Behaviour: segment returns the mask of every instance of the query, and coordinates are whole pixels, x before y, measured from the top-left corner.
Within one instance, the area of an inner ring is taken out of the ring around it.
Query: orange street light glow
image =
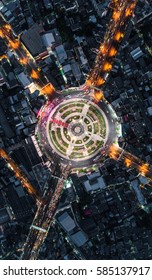
[[[111,151],[109,154],[109,157],[113,159],[116,159],[116,157],[115,153]]]
[[[128,9],[127,8],[125,15],[127,16],[125,17],[132,16],[133,11],[135,7],[135,3],[132,3]]]
[[[119,0],[111,0],[116,4],[118,1]]]
[[[112,17],[115,21],[119,20],[121,13],[120,11],[114,11]]]
[[[21,43],[17,40],[11,41],[13,40],[9,40],[9,44],[11,48],[15,50],[19,48],[20,44]]]
[[[16,177],[23,185],[23,187],[27,188],[29,192],[30,193],[35,195],[35,196],[39,195],[37,194],[37,190],[32,186],[28,180],[24,175],[17,165],[7,154],[4,150],[0,148],[0,156],[8,163],[8,167],[13,170],[14,173]]]
[[[87,79],[86,82],[87,86],[92,86],[93,84],[90,79]]]
[[[39,79],[39,75],[40,76],[38,71],[37,71],[33,69],[32,68],[31,77],[31,78],[35,79]]]
[[[116,157],[119,156],[119,154],[116,147],[113,145],[111,147],[110,145],[109,152],[109,157],[113,158],[114,159],[118,158]]]
[[[0,28],[0,37],[3,38],[5,37],[3,32]]]
[[[112,47],[109,52],[109,57],[112,57],[116,55],[117,54],[117,50],[113,47]]]
[[[50,84],[48,84],[44,87],[41,89],[40,93],[44,95],[51,95],[55,90],[55,89],[52,84],[48,83]]]
[[[127,168],[128,166],[128,168],[132,165],[132,161],[130,160],[131,159],[125,158],[124,162]]]
[[[99,52],[103,55],[107,53],[107,47],[105,45],[101,45],[99,49]]]
[[[124,34],[121,32],[117,32],[115,36],[114,35],[114,40],[118,41],[123,38]]]
[[[108,63],[110,62],[105,62],[103,66],[103,71],[110,71],[112,68],[112,64]]]
[[[146,175],[148,171],[149,165],[150,164],[145,163],[147,164],[141,164],[143,165],[139,166],[139,169],[138,169],[141,174]]]
[[[102,91],[96,91],[94,94],[95,100],[99,102],[103,97],[103,95]]]
[[[29,57],[23,57],[25,58],[20,58],[19,61],[21,64],[27,65],[29,60]]]
[[[12,30],[11,26],[9,24],[5,24],[4,27],[7,31],[8,31]]]
[[[99,77],[96,82],[95,85],[96,86],[100,86],[105,83],[105,80],[103,78]]]

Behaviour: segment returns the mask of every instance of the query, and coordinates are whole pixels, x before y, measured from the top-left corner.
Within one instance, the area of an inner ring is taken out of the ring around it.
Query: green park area
[[[61,124],[57,122],[49,122],[49,135],[52,143],[57,153],[59,152],[60,155],[74,160],[79,158],[84,159],[88,157],[92,156],[97,153],[99,149],[103,147],[106,134],[106,124],[102,112],[93,102],[89,102],[85,99],[75,99],[67,100],[59,105],[57,112],[57,116],[55,113],[52,118],[59,120]],[[78,130],[82,127],[82,131],[77,134],[76,125]],[[64,123],[68,125],[66,128],[62,123]]]

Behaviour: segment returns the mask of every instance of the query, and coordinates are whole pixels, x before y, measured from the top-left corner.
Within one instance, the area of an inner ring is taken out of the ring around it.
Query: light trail
[[[0,148],[0,156],[7,162],[9,167],[13,170],[16,177],[20,181],[30,194],[34,195],[39,202],[37,211],[24,246],[21,259],[37,259],[41,246],[45,240],[53,221],[57,206],[62,194],[63,189],[67,178],[71,171],[70,165],[62,165],[56,170],[60,173],[57,177],[55,173],[52,177],[56,180],[54,184],[56,187],[54,192],[49,188],[45,192],[45,197],[40,198],[38,192],[31,184],[17,165],[4,150]],[[113,62],[119,48],[119,44],[124,36],[128,17],[132,16],[137,0],[112,0],[113,6],[112,18],[108,26],[108,29],[104,37],[104,40],[100,47],[96,58],[94,67],[90,73],[85,85],[83,86],[83,90],[87,91],[90,86],[94,91],[94,98],[97,102],[104,98],[103,92],[96,87],[104,85],[107,77],[112,68]],[[47,79],[42,72],[36,65],[34,60],[23,44],[17,39],[13,33],[11,26],[7,23],[0,13],[0,35],[10,47],[16,53],[20,63],[24,66],[28,74],[33,80],[41,94],[45,94],[50,97],[55,91],[54,87]],[[117,146],[113,145],[108,148],[108,153],[109,157],[114,159],[114,160],[123,162],[127,168],[136,168],[140,174],[148,178],[148,180],[152,180],[152,168],[148,163],[144,163],[143,161]],[[68,127],[68,123],[55,119],[50,120],[50,121],[64,127]],[[99,141],[103,141],[103,138],[99,137],[94,134],[93,137]],[[88,148],[84,142],[86,150],[83,153],[87,153]],[[91,95],[91,90],[89,90],[89,94]],[[43,119],[43,113],[40,118]]]
[[[89,85],[98,86],[102,86],[105,82],[105,75],[107,79],[107,74],[112,70],[112,66],[119,47],[119,43],[123,37],[128,21],[128,17],[132,16],[137,0],[131,0],[127,1],[121,0],[117,0],[119,1],[113,1],[114,6],[113,4],[112,8],[113,8],[112,18],[109,23],[107,30],[105,34],[104,39],[99,48],[99,50],[96,57],[93,69],[92,69],[88,78],[86,81],[86,85],[91,86]]]
[[[51,122],[56,124],[60,126],[64,126],[62,127],[66,128],[70,125],[69,124],[60,120],[54,119],[50,119]]]
[[[23,252],[21,258],[26,260],[29,259],[33,260],[37,259],[40,249],[47,236],[48,233],[53,221],[54,215],[56,211],[58,203],[61,197],[65,182],[70,173],[71,170],[69,166],[65,167],[62,167],[60,171],[60,175],[64,175],[58,181],[54,192],[52,196],[49,192],[46,199],[46,203],[44,202],[41,203],[37,211],[33,222],[30,231],[23,249]]]
[[[55,91],[55,89],[53,85],[49,82],[47,78],[42,72],[36,65],[34,59],[29,52],[18,38],[16,38],[11,27],[6,21],[0,12],[0,35],[4,40],[6,43],[16,54],[20,63],[23,65],[26,70],[28,74],[33,80],[34,83],[40,92],[42,94],[46,95],[50,97]]]
[[[114,160],[123,162],[127,168],[135,168],[139,173],[145,177],[147,177],[151,182],[152,178],[152,166],[151,166],[147,163],[146,163],[139,158],[133,155],[119,147],[115,145],[113,145],[109,147],[109,157],[114,159]]]
[[[1,157],[8,163],[8,167],[12,170],[13,170],[14,173],[17,179],[20,181],[24,188],[26,188],[29,194],[30,194],[36,198],[36,200],[40,201],[41,199],[36,188],[30,183],[28,179],[18,166],[5,151],[1,148],[0,149],[0,157]]]

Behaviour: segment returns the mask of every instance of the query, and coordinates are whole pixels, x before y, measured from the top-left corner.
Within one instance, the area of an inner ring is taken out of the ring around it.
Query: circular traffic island
[[[68,164],[74,167],[86,167],[95,163],[96,158],[100,155],[102,150],[108,145],[113,143],[117,139],[115,123],[116,119],[115,120],[116,114],[112,115],[111,107],[103,100],[97,104],[93,100],[90,96],[84,96],[79,93],[79,95],[68,95],[65,97],[61,95],[52,102],[54,103],[48,103],[42,108],[39,122],[37,128],[36,133],[39,143],[40,148],[51,161],[58,161],[64,164]]]

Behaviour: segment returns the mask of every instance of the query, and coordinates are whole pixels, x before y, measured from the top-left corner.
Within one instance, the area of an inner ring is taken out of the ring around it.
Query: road
[[[115,160],[123,162],[126,166],[126,167],[130,168],[132,167],[136,169],[140,174],[144,176],[149,180],[151,181],[152,179],[152,166],[151,166],[147,163],[144,162],[139,158],[133,155],[119,147],[114,145],[111,145],[109,149],[109,156]]]
[[[120,42],[124,35],[125,30],[127,23],[128,17],[131,16],[134,10],[137,0],[128,0],[130,1],[119,0],[112,14],[112,18],[110,21],[105,34],[104,39],[99,48],[99,51],[96,57],[95,61],[94,66],[86,82],[87,85],[100,86],[105,83],[105,76],[107,79],[107,75],[112,68],[112,66],[113,62],[118,50]]]
[[[13,170],[14,173],[16,177],[22,184],[24,188],[26,188],[29,193],[30,194],[35,197],[37,201],[41,201],[41,199],[37,190],[29,181],[28,179],[24,174],[19,167],[7,153],[1,148],[0,149],[0,157],[1,157],[8,163],[8,167]]]
[[[68,165],[66,164],[59,169],[55,170],[55,177],[57,171],[61,179],[53,179],[51,186],[45,193],[42,200],[36,190],[24,175],[20,169],[10,157],[6,154],[4,150],[0,149],[0,155],[9,165],[9,166],[14,172],[16,176],[32,195],[34,195],[38,202],[38,208],[28,236],[23,248],[22,259],[37,259],[41,247],[47,235],[53,220],[54,215],[64,187],[66,179],[71,171]],[[101,86],[105,81],[105,77],[112,68],[113,59],[116,55],[120,41],[124,34],[127,21],[127,19],[133,12],[136,0],[119,0],[117,8],[113,11],[112,18],[110,22],[102,44],[96,58],[94,68],[91,72],[86,82],[86,86]],[[0,13],[0,36],[4,39],[6,43],[16,54],[19,61],[24,67],[26,69],[27,73],[32,79],[39,90],[43,94],[49,95],[53,96],[55,90],[53,86],[44,75],[41,70],[37,67],[33,58],[25,47],[15,35],[10,25],[5,20]],[[126,151],[112,144],[113,140],[113,134],[115,134],[115,124],[114,126],[115,118],[111,118],[111,111],[109,107],[105,112],[109,121],[109,137],[106,144],[109,148],[109,156],[114,159],[123,162],[128,167],[134,167],[144,176],[151,180],[152,178],[152,167],[151,167]],[[104,99],[99,105],[103,112],[108,105],[105,108]],[[81,166],[79,161],[77,167]],[[90,165],[91,164],[94,159],[91,159]],[[33,228],[34,225],[38,228]]]
[[[23,252],[21,258],[22,259],[28,260],[29,259],[33,260],[37,259],[39,252],[40,249],[47,236],[49,229],[50,229],[57,206],[62,194],[63,188],[65,184],[65,180],[66,180],[70,172],[70,168],[68,167],[61,167],[61,169],[58,169],[58,175],[62,176],[56,183],[54,180],[54,184],[56,184],[55,190],[53,194],[50,194],[50,189],[48,189],[48,191],[47,195],[40,204],[37,211],[34,219],[32,225],[34,225],[38,227],[43,229],[43,231],[41,230],[36,229],[31,226],[31,228],[25,244],[23,250]]]
[[[51,144],[50,134],[49,130],[49,126],[50,120],[52,123],[51,113],[56,111],[55,107],[62,104],[62,102],[73,100],[76,98],[80,104],[82,100],[89,104],[92,100],[90,96],[85,96],[84,93],[79,90],[69,91],[69,96],[63,99],[62,95],[56,102],[56,105],[55,103],[52,111],[52,103],[46,104],[45,108],[42,108],[42,116],[38,123],[37,130],[37,138],[39,139],[39,143],[43,143],[42,148],[43,151],[51,161],[56,156],[56,161],[61,162],[65,165],[70,165],[73,167],[79,168],[83,167],[90,166],[94,163],[96,158],[100,153],[101,149],[94,154],[90,157],[85,156],[82,159],[78,158],[70,158],[67,156],[63,156],[63,154],[59,152],[55,146]],[[103,98],[98,104],[94,103],[94,107],[99,111],[101,110],[101,115],[103,115],[106,126],[106,138],[104,139],[105,145],[112,145],[113,141],[117,141],[117,132],[118,122],[117,117],[114,111],[109,103]],[[67,150],[67,154],[70,154],[72,149],[72,143]],[[80,116],[83,122],[83,117],[81,112]],[[53,118],[58,119],[54,115]],[[83,111],[84,116],[86,111]],[[75,92],[75,97],[74,95]],[[74,146],[74,141],[73,144]]]
[[[0,12],[0,35],[6,43],[16,54],[18,58],[20,64],[26,69],[27,73],[32,79],[37,88],[41,93],[42,94],[51,95],[55,92],[55,88],[53,86],[48,80],[46,76],[45,76],[40,68],[38,68],[36,64],[34,59],[26,48],[20,40],[15,35],[10,25],[4,18]]]

